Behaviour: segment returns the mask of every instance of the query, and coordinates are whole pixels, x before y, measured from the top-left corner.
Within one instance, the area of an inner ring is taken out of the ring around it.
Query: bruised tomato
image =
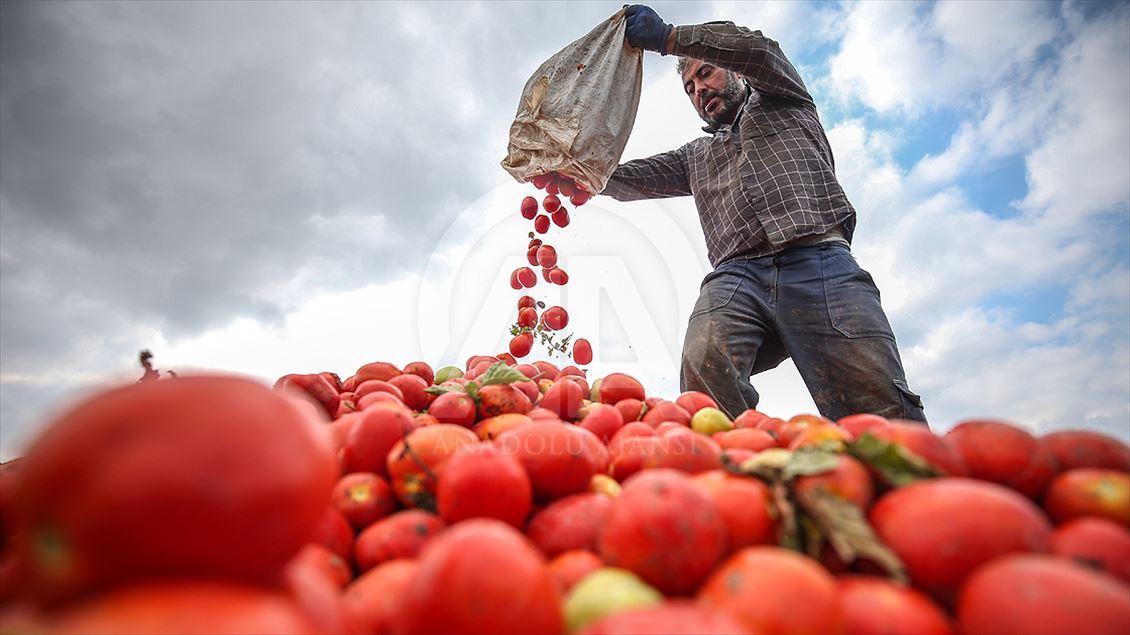
[[[376,474],[364,472],[345,474],[338,482],[333,491],[333,504],[346,518],[355,529],[362,529],[397,510],[396,500],[387,481]]]
[[[538,211],[538,204],[536,199],[531,196],[527,196],[522,199],[520,206],[520,210],[522,217],[528,220],[532,220],[536,215]]]
[[[418,509],[410,509],[397,512],[372,524],[358,534],[354,547],[354,560],[361,571],[366,571],[382,563],[399,558],[415,558],[430,539],[442,531],[445,525],[439,517],[429,512]]]
[[[407,635],[433,633],[493,633],[497,634],[558,633],[563,632],[564,622],[557,587],[543,557],[521,534],[507,524],[492,519],[473,519],[451,527],[423,552],[418,561],[418,569],[402,595],[403,601],[394,619],[393,632]]]
[[[530,400],[522,390],[510,384],[497,384],[484,386],[478,389],[479,404],[477,410],[478,419],[484,419],[511,413],[524,414],[532,408]]]
[[[435,488],[446,463],[459,450],[479,443],[477,436],[467,428],[457,425],[442,423],[418,428],[394,445],[387,457],[388,471],[393,489],[398,499],[407,506],[434,509]]]
[[[17,494],[18,528],[28,591],[42,600],[61,599],[91,588],[165,574],[220,576],[235,579],[259,579],[272,576],[308,541],[327,508],[339,472],[327,428],[297,402],[254,382],[234,376],[201,376],[134,384],[103,391],[73,407],[51,423],[26,454]]]
[[[1051,553],[1070,559],[1079,564],[1099,570],[1104,570],[1130,584],[1130,530],[1108,519],[1092,517],[1082,517],[1063,523],[1053,533]]]

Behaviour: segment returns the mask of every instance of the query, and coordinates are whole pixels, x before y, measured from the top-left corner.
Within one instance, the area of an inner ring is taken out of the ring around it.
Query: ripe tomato
[[[419,427],[394,446],[387,456],[388,470],[394,491],[403,504],[413,507],[434,508],[434,498],[435,488],[443,468],[452,455],[464,447],[476,445],[479,441],[477,436],[466,427],[445,423]],[[475,418],[472,409],[472,423]]]
[[[536,300],[532,297],[528,295],[525,295],[518,299],[518,309],[531,308],[536,309]]]
[[[439,633],[493,633],[501,635],[535,633],[562,633],[564,628],[561,603],[555,582],[542,555],[517,531],[505,523],[490,519],[472,519],[455,525],[439,536],[419,558],[417,572],[402,594],[402,603],[394,619],[393,632],[408,634]]]
[[[522,286],[529,288],[535,286],[537,282],[536,274],[528,267],[522,267],[517,270],[517,279]]]
[[[544,214],[536,216],[534,223],[535,231],[541,234],[545,234],[548,230],[550,225],[550,217]]]
[[[521,358],[527,356],[531,351],[533,344],[533,335],[529,332],[525,332],[517,335],[512,338],[509,345],[510,353],[516,357]]]
[[[546,326],[553,330],[559,330],[565,328],[568,323],[568,314],[564,308],[559,306],[553,306],[546,310],[543,316],[544,321]]]
[[[532,177],[531,182],[537,189],[544,189],[549,181],[550,175],[548,174],[540,174]]]
[[[26,569],[26,587],[40,600],[62,599],[85,590],[162,574],[217,576],[233,579],[260,579],[274,575],[309,540],[327,508],[339,472],[328,430],[296,401],[255,382],[232,376],[203,375],[117,387],[94,395],[54,420],[26,454],[17,495],[21,557]]]
[[[534,246],[528,248],[527,253],[527,260],[530,265],[535,267],[539,265],[538,258],[538,254],[541,247]]]
[[[576,363],[583,365],[591,363],[593,358],[592,348],[587,339],[579,338],[574,341],[573,354],[573,358]]]
[[[570,221],[570,217],[567,210],[563,207],[552,213],[551,218],[553,223],[562,228],[566,227]]]
[[[529,220],[534,218],[538,211],[538,204],[535,198],[531,196],[527,196],[522,199],[520,207],[521,214],[524,218]]]
[[[557,262],[557,254],[555,248],[549,245],[542,245],[537,252],[537,264],[543,267],[550,268],[554,267]]]
[[[545,211],[551,214],[555,213],[561,206],[560,198],[554,194],[548,194],[544,199],[542,205]]]
[[[550,282],[562,286],[568,283],[569,277],[567,273],[562,269],[555,267],[549,271],[548,277]]]

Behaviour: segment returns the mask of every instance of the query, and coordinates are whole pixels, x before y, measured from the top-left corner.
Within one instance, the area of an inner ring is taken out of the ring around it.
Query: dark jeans
[[[855,413],[872,413],[891,418],[925,421],[921,398],[909,390],[892,330],[881,306],[879,293],[870,274],[860,268],[846,245],[835,243],[793,248],[774,256],[726,262],[704,278],[699,298],[690,319],[683,350],[681,374],[682,390],[699,390],[712,396],[731,418],[758,404],[759,394],[749,381],[750,376],[775,367],[791,356],[821,414],[834,420]],[[796,413],[780,413],[785,419]]]

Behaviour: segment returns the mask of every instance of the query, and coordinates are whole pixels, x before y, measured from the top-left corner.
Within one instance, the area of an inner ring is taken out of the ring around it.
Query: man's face
[[[713,126],[731,124],[746,98],[747,92],[746,87],[737,74],[695,59],[688,59],[682,75],[684,89],[696,111],[705,122]]]

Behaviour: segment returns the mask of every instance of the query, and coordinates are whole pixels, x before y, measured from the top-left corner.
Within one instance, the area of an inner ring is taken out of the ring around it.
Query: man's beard
[[[747,95],[747,88],[744,82],[740,80],[734,72],[726,71],[727,82],[722,91],[705,91],[701,98],[702,109],[699,116],[708,124],[715,127],[732,123],[737,112],[741,107]],[[718,97],[723,105],[712,115],[706,113],[706,106],[714,97]]]

